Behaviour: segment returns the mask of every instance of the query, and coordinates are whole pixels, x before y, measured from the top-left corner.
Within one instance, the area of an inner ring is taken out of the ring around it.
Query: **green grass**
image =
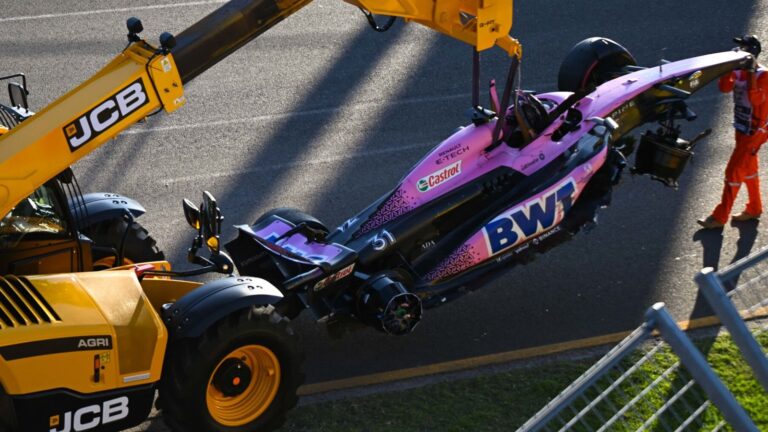
[[[283,431],[493,431],[514,430],[587,369],[594,361],[561,362],[455,381],[439,383],[420,388],[308,405],[291,411]],[[747,411],[761,430],[768,430],[768,398],[727,335],[697,342],[711,364]],[[597,409],[604,419],[615,413],[608,405],[622,406],[667,368],[677,362],[676,356],[667,350],[662,350],[620,386],[622,391],[612,393],[609,401],[598,405]],[[644,398],[635,414],[623,416],[611,430],[634,430],[657,408],[687,382],[689,377],[685,371],[673,370],[668,379],[656,387],[655,391]],[[704,399],[703,392],[695,386],[673,405],[675,413],[662,416],[663,421],[677,423],[690,407],[697,407]],[[702,427],[688,430],[710,430],[722,419],[716,409],[710,407],[704,414]],[[625,369],[640,358],[639,354],[623,364]],[[760,338],[763,345],[768,345],[768,332]],[[657,423],[651,425],[650,430],[665,430]],[[589,422],[593,425],[601,422],[593,415]],[[610,373],[609,379],[617,379],[619,372]],[[610,383],[606,381],[599,383],[600,388],[606,388]],[[592,390],[587,396],[595,396],[598,391]]]

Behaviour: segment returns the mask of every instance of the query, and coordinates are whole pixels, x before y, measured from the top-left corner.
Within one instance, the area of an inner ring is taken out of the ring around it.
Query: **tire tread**
[[[272,431],[283,425],[286,419],[286,412],[295,407],[298,402],[297,387],[303,383],[305,377],[301,370],[303,355],[298,351],[299,342],[298,338],[289,325],[289,320],[277,313],[272,305],[256,307],[256,306],[240,310],[223,318],[209,328],[198,338],[182,340],[169,347],[160,388],[160,406],[163,410],[163,419],[171,429],[178,432],[185,431],[209,430],[199,428],[203,421],[190,413],[200,413],[205,411],[204,394],[202,398],[203,406],[198,406],[197,398],[189,396],[195,391],[190,388],[197,379],[196,374],[206,374],[204,381],[207,383],[208,373],[204,370],[210,362],[214,368],[219,359],[211,359],[199,360],[206,353],[214,353],[226,344],[225,337],[235,338],[249,330],[266,331],[282,345],[283,357],[281,361],[281,387],[274,402],[282,405],[272,412],[273,418],[254,420],[253,424],[258,423],[258,429],[246,429],[247,426],[231,428],[222,426],[211,431],[243,432],[252,430],[265,431]],[[207,418],[207,413],[201,416]]]

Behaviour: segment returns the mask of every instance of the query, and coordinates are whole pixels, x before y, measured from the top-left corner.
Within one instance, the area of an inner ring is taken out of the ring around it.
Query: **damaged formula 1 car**
[[[445,303],[480,285],[480,281],[568,240],[584,226],[594,223],[597,210],[606,206],[631,153],[637,152],[632,172],[649,176],[675,188],[697,140],[709,134],[707,130],[691,140],[682,139],[677,121],[696,119],[685,100],[704,85],[733,70],[753,68],[756,60],[742,48],[649,67],[640,67],[626,49],[610,39],[595,37],[578,43],[563,61],[558,78],[559,91],[540,94],[513,89],[519,63],[514,55],[501,104],[492,82],[489,109],[478,107],[477,75],[470,123],[431,150],[392,190],[332,231],[317,219],[296,209],[275,209],[261,216],[253,225],[238,225],[239,236],[225,246],[240,275],[257,276],[273,283],[285,296],[276,307],[290,318],[308,308],[331,329],[346,327],[333,325],[359,321],[395,336],[410,333],[422,318],[423,310]],[[212,217],[185,200],[185,211],[191,224],[201,230],[200,218]],[[629,133],[640,125],[657,122],[659,126],[642,134],[637,147]],[[229,259],[215,244],[214,255]]]

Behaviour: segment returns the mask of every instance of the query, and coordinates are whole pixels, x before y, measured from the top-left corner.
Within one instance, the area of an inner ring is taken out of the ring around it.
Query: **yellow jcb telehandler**
[[[185,200],[184,215],[197,232],[188,258],[202,267],[190,272],[172,272],[151,238],[133,219],[144,211],[138,203],[115,194],[82,195],[68,167],[130,126],[158,111],[173,112],[185,104],[184,84],[306,4],[309,0],[232,0],[176,36],[164,32],[157,48],[139,37],[143,27],[138,19],[128,19],[128,46],[95,75],[34,115],[28,110],[26,80],[20,75],[6,77],[12,100],[0,108],[0,216],[0,286],[0,432],[118,431],[141,423],[149,413],[157,389],[164,419],[177,431],[244,431],[271,430],[283,423],[285,412],[297,403],[296,390],[303,378],[297,341],[287,322],[273,308],[283,295],[270,283],[259,278],[233,276],[233,263],[218,247],[222,217],[214,199],[206,193],[199,208]],[[466,0],[346,0],[367,12],[416,22],[474,45],[478,51],[498,45],[517,58],[521,47],[508,35],[512,20],[512,1]],[[206,284],[170,278],[212,271],[231,275]],[[197,255],[203,244],[210,252],[208,259]]]

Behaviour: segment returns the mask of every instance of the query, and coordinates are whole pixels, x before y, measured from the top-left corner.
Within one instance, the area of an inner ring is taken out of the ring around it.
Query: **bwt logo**
[[[104,131],[148,103],[149,99],[147,95],[141,77],[92,109],[64,127],[63,131],[71,150],[73,152],[97,137]]]
[[[61,416],[57,415],[50,417],[49,422],[50,428],[50,432],[75,432],[86,431],[91,429],[127,418],[129,414],[129,401],[128,397],[124,396],[118,398],[106,401],[99,405],[90,405],[79,409],[73,412],[69,411],[65,413]]]
[[[569,178],[554,191],[542,198],[531,200],[514,209],[508,214],[503,214],[497,219],[489,223],[483,228],[490,253],[494,255],[549,229],[559,222],[572,206],[573,195],[576,191],[576,185],[573,179]],[[560,205],[562,211],[557,211]]]

